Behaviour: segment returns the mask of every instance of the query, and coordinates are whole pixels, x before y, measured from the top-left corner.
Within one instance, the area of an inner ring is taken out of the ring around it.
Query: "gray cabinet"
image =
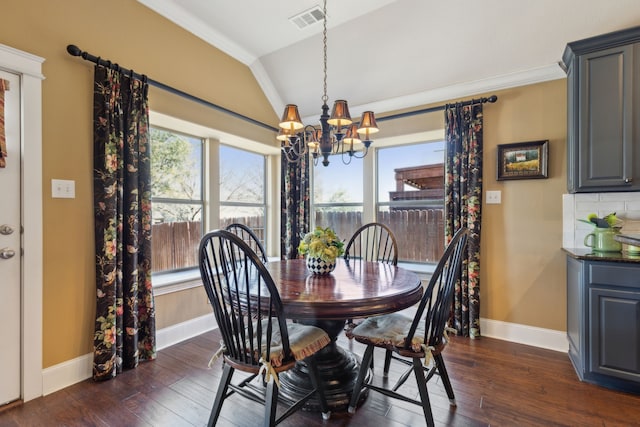
[[[568,105],[568,133],[567,137],[568,157],[568,191],[576,192],[640,191],[640,129],[637,124],[640,117],[640,27],[638,27],[567,44],[563,59],[567,71]]]
[[[580,260],[567,256],[567,334],[569,345],[569,356],[580,379],[589,382],[616,389],[640,393],[640,264]]]

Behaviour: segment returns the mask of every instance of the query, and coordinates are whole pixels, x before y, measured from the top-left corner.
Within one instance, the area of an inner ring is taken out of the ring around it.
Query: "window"
[[[382,148],[377,150],[377,221],[388,225],[394,233],[399,244],[399,261],[412,262],[437,262],[443,253],[444,247],[444,156],[445,145],[443,141]]]
[[[363,205],[363,160],[355,159],[347,166],[341,160],[339,155],[333,155],[330,160],[330,164],[327,168],[319,164],[313,167],[313,182],[312,193],[314,221],[314,226],[331,227],[340,238],[348,240],[358,228],[362,225]]]
[[[257,235],[267,250],[265,225],[266,221],[265,170],[266,156],[220,144],[220,222],[219,227],[223,228],[232,223],[237,222],[249,226]]]
[[[152,233],[152,264],[154,273],[183,270],[198,267],[197,250],[203,231],[202,221],[204,204],[203,189],[203,139],[158,128],[150,127],[151,151],[152,211],[153,218]]]

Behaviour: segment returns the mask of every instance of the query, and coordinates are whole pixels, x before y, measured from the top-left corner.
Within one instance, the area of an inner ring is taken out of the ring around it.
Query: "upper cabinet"
[[[567,143],[568,151],[568,191],[572,193],[579,192],[601,192],[640,191],[640,26],[629,29],[570,43],[562,56],[567,73],[568,109]]]

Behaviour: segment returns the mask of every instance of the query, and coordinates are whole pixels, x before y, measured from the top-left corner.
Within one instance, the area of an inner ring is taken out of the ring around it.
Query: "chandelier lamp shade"
[[[322,111],[319,128],[314,126],[302,124],[297,105],[293,104],[286,105],[279,126],[279,132],[277,138],[280,142],[283,155],[287,161],[296,163],[311,152],[315,165],[322,156],[322,165],[329,166],[329,156],[340,153],[343,163],[349,164],[353,157],[360,158],[365,157],[372,142],[371,135],[378,131],[374,113],[370,111],[364,111],[359,124],[354,123],[350,115],[347,100],[335,100],[330,116],[329,112],[327,90],[327,25],[326,0],[324,0],[323,19],[324,85],[322,100]]]

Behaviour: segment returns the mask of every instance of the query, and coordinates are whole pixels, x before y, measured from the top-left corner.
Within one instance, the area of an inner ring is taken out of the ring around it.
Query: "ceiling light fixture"
[[[324,0],[323,15],[323,50],[324,78],[323,82],[322,111],[320,118],[320,128],[303,124],[295,104],[286,105],[279,127],[280,131],[277,138],[281,143],[281,149],[287,161],[297,163],[310,152],[316,165],[321,154],[323,158],[322,165],[329,166],[329,155],[340,153],[343,163],[349,164],[353,157],[360,158],[365,157],[372,142],[370,135],[379,131],[373,111],[364,111],[359,125],[353,123],[349,113],[348,105],[346,100],[335,100],[331,116],[329,116],[327,89],[327,15],[326,8],[327,0]],[[358,147],[361,143],[365,148]]]

